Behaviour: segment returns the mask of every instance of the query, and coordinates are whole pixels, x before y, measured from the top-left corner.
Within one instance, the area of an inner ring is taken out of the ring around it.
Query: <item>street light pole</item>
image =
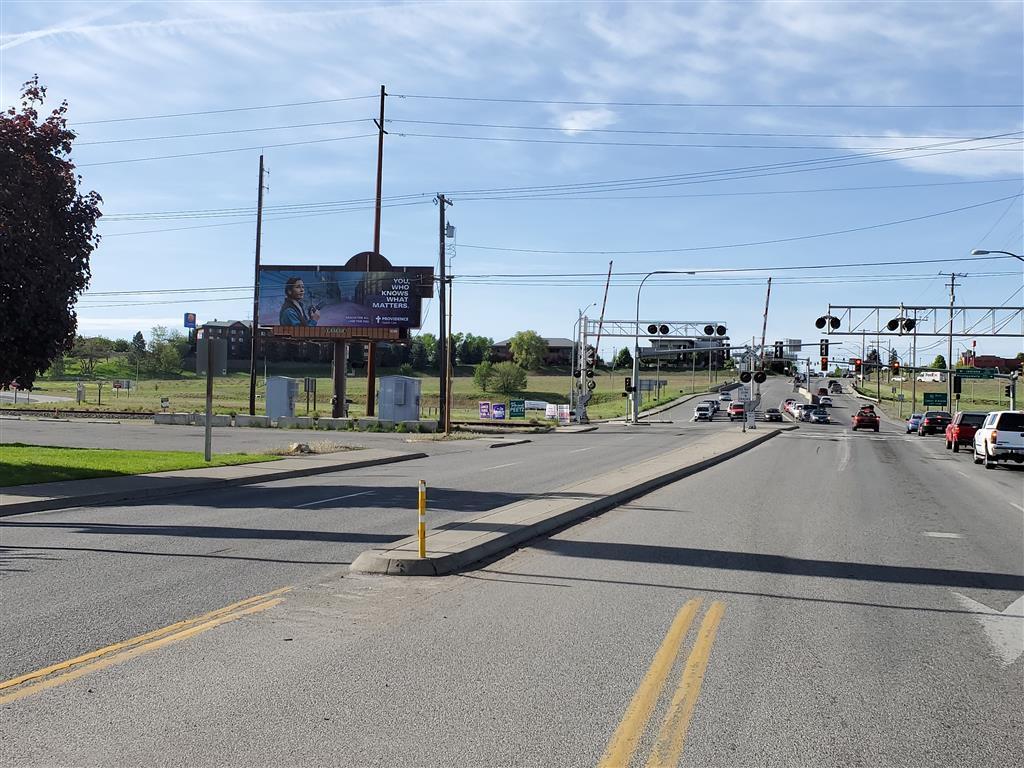
[[[643,277],[638,287],[636,305],[633,368],[632,386],[635,390],[631,393],[632,399],[632,423],[637,425],[639,414],[639,400],[637,396],[640,389],[639,370],[639,313],[641,292],[644,284],[651,276],[662,274],[683,274],[694,275],[695,271],[673,270],[656,270],[648,273]]]

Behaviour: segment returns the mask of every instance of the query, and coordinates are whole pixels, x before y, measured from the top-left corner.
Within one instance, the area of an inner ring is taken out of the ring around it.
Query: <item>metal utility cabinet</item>
[[[414,421],[420,419],[421,385],[421,380],[413,377],[395,375],[380,377],[379,420],[396,422],[405,421]]]
[[[271,377],[267,379],[265,403],[266,407],[266,415],[272,420],[282,417],[293,417],[295,413],[295,405],[298,398],[300,380],[286,377]]]

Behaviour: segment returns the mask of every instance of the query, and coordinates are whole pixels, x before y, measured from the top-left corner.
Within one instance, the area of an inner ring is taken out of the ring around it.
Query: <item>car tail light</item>
[[[993,430],[990,432],[990,436],[989,438],[991,443],[996,443],[998,439],[998,430]]]

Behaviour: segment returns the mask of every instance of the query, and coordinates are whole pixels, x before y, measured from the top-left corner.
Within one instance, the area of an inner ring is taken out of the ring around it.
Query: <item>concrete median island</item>
[[[481,560],[514,548],[544,534],[581,519],[625,503],[658,488],[738,455],[772,438],[780,432],[799,429],[793,425],[776,428],[760,428],[753,432],[715,432],[657,458],[607,472],[597,477],[505,506],[471,520],[451,523],[429,531],[426,540],[427,557],[418,557],[418,539],[413,536],[384,547],[367,550],[360,554],[349,568],[355,572],[413,576],[433,576],[453,573]]]

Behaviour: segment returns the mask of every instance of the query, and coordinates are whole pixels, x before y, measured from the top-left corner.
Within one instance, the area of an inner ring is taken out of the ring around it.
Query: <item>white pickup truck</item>
[[[974,436],[973,453],[974,464],[982,464],[989,469],[993,469],[1001,462],[1013,461],[1019,464],[1024,463],[1024,411],[997,411],[989,413],[982,425],[978,428]]]

